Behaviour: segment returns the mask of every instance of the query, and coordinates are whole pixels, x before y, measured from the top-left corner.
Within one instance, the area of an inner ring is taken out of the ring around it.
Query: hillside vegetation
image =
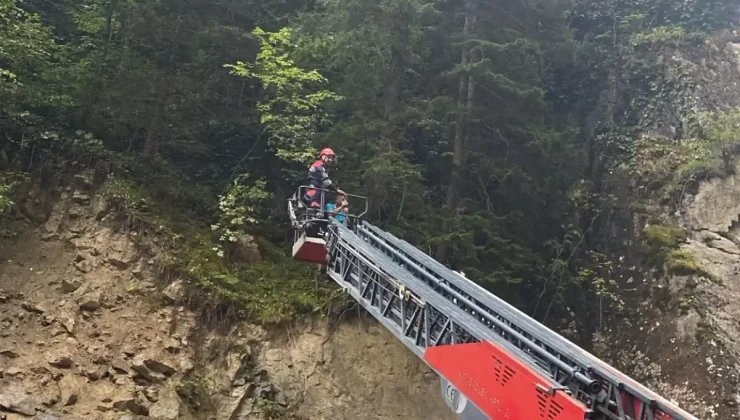
[[[597,1],[360,0],[207,2],[199,0],[93,0],[56,2],[0,0],[0,209],[8,221],[21,211],[29,182],[52,184],[61,175],[92,167],[110,177],[109,190],[132,220],[168,234],[176,244],[165,268],[184,275],[203,292],[204,305],[230,315],[280,323],[306,313],[328,313],[340,301],[332,286],[314,280],[314,268],[289,261],[284,251],[289,242],[284,201],[302,181],[319,148],[330,145],[340,156],[332,176],[345,191],[369,196],[369,220],[405,238],[542,321],[562,329],[571,325],[572,338],[588,343],[608,307],[617,313],[625,308],[615,282],[609,217],[616,199],[615,180],[623,178],[670,203],[698,180],[730,170],[738,141],[740,112],[731,101],[702,102],[698,69],[686,66],[685,52],[721,45],[737,16],[737,7],[723,0]],[[655,255],[672,270],[702,270],[673,249]],[[244,263],[233,253],[243,242],[257,243],[264,258]],[[655,242],[673,233],[650,232]],[[13,235],[12,223],[3,224],[3,234]]]

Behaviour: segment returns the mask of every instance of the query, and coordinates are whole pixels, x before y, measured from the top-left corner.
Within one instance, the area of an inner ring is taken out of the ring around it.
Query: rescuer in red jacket
[[[333,150],[329,148],[325,148],[320,152],[319,159],[312,164],[309,169],[308,180],[309,187],[303,197],[303,201],[309,208],[321,211],[322,202],[323,200],[324,192],[317,189],[322,189],[327,190],[341,194],[345,193],[341,190],[336,188],[332,183],[328,175],[328,166],[333,165],[336,156]]]

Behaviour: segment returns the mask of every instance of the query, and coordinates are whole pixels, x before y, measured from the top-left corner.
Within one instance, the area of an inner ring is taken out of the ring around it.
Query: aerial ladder
[[[297,260],[324,265],[328,276],[346,290],[365,309],[440,376],[442,397],[449,408],[463,420],[698,420],[675,404],[663,398],[461,275],[449,269],[405,241],[361,219],[368,209],[366,197],[347,194],[351,201],[364,201],[364,212],[346,215],[344,224],[324,214],[326,191],[322,191],[320,210],[308,209],[300,199],[306,187],[300,187],[298,193],[288,200],[288,210],[295,233],[293,256]]]

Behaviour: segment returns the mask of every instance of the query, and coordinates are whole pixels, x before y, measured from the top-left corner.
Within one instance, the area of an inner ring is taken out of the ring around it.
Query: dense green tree
[[[283,203],[305,174],[305,166],[317,149],[329,145],[339,152],[339,165],[332,173],[344,190],[369,196],[369,219],[404,237],[453,268],[548,322],[565,319],[575,311],[586,321],[609,287],[602,213],[610,204],[609,180],[613,170],[634,160],[637,135],[654,124],[648,113],[675,113],[674,137],[702,136],[701,121],[708,121],[692,104],[685,78],[666,78],[659,64],[677,48],[701,44],[709,32],[730,26],[735,12],[729,2],[717,0],[648,1],[644,0],[553,1],[409,0],[251,0],[243,2],[96,0],[50,2],[0,0],[0,120],[2,169],[31,169],[93,157],[112,161],[156,198],[188,211],[215,226],[216,239],[233,237],[245,229],[279,243],[287,234]],[[707,156],[728,159],[730,140],[716,124],[707,136]],[[6,207],[9,182],[0,181],[0,210]]]

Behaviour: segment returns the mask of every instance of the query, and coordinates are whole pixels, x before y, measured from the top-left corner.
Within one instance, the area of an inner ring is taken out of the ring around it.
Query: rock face
[[[148,299],[158,293],[152,273],[156,261],[149,255],[140,255],[135,243],[148,240],[119,232],[106,222],[110,207],[90,190],[90,183],[79,178],[74,182],[82,190],[67,192],[39,231],[23,234],[10,246],[0,251],[0,418],[49,420],[192,419],[207,418],[254,420],[266,418],[265,407],[290,414],[294,402],[304,401],[297,411],[306,418],[367,420],[381,418],[432,419],[454,419],[440,398],[436,377],[387,332],[374,325],[347,324],[331,337],[323,324],[293,333],[290,340],[282,330],[271,332],[249,324],[239,325],[223,335],[198,326],[197,316],[178,304],[184,300],[184,284],[176,281],[164,289],[165,301]],[[260,260],[253,238],[243,238],[242,262]],[[366,365],[368,359],[383,361],[376,365]],[[408,404],[415,399],[429,403]]]
[[[721,284],[704,283],[700,285],[700,291],[706,295],[706,303],[713,309],[708,313],[711,322],[720,328],[733,341],[726,343],[740,353],[740,346],[734,338],[740,336],[740,324],[736,323],[740,316],[740,255],[739,238],[740,226],[737,222],[740,205],[740,179],[736,175],[723,179],[713,179],[701,185],[695,197],[688,197],[684,202],[686,224],[693,229],[691,239],[684,249],[690,252],[698,264],[719,279]]]
[[[300,415],[319,420],[325,419],[368,420],[377,418],[438,419],[443,420],[456,418],[441,399],[439,378],[379,324],[372,321],[365,324],[361,322],[343,324],[331,335],[324,326],[317,328],[319,335],[301,334],[291,346],[289,341],[278,341],[270,343],[269,348],[261,350],[258,364],[268,372],[273,383],[280,388],[288,400],[294,400],[303,395],[304,401],[298,411]],[[408,404],[407,401],[424,401],[424,404]],[[364,363],[368,356],[373,358],[373,363]],[[298,380],[300,374],[307,378],[304,382]],[[376,407],[374,412],[368,409],[372,406]],[[315,373],[310,375],[315,367]]]
[[[673,276],[668,279],[667,288],[673,296],[682,296],[683,313],[667,322],[675,327],[675,334],[686,354],[694,354],[691,361],[687,360],[679,370],[700,370],[707,385],[696,383],[697,388],[708,387],[727,381],[736,381],[740,373],[738,369],[740,362],[736,355],[740,355],[740,342],[736,341],[740,334],[740,273],[740,176],[733,175],[723,179],[716,178],[703,183],[694,196],[688,195],[682,203],[682,214],[680,220],[689,232],[689,241],[681,246],[682,251],[689,254],[695,264],[707,272],[688,276]],[[735,408],[740,397],[737,392],[717,390],[717,394],[722,394],[722,402],[706,412],[707,418],[740,418],[740,412]]]
[[[254,326],[245,326],[240,329],[238,343],[259,342],[259,347],[251,348],[245,345],[238,345],[224,356],[225,369],[212,370],[209,366],[205,371],[214,382],[219,409],[217,418],[235,418],[258,419],[261,414],[259,399],[269,399],[273,407],[288,408],[293,400],[302,402],[293,412],[300,417],[321,420],[365,420],[390,418],[452,420],[457,418],[447,407],[441,397],[438,377],[386,330],[374,321],[343,323],[338,329],[330,333],[326,324],[320,323],[305,326],[306,331],[289,337],[283,334],[275,335]],[[218,341],[211,337],[204,348],[207,353],[219,353]],[[375,361],[369,365],[362,361],[369,357]],[[408,401],[424,401],[424,404],[409,404]]]
[[[692,197],[687,197],[684,201],[684,206],[687,210],[685,216],[686,226],[695,231],[702,230],[723,234],[728,233],[734,222],[738,222],[740,214],[740,175],[732,175],[725,178],[715,178],[708,181],[703,184],[696,195]]]
[[[86,192],[71,194],[55,206],[51,216],[39,233],[26,232],[10,247],[0,248],[3,260],[0,272],[0,419],[10,413],[39,419],[85,419],[116,420],[128,414],[135,416],[147,415],[162,386],[174,388],[188,371],[181,366],[192,366],[194,348],[182,345],[190,335],[194,323],[192,314],[167,308],[154,308],[144,299],[134,299],[128,291],[133,281],[140,284],[139,289],[146,289],[152,281],[147,268],[133,267],[137,252],[132,238],[107,227],[92,212],[106,208]],[[141,363],[160,383],[139,384],[131,366],[139,354],[144,355]],[[166,419],[173,410],[170,398],[157,407]],[[179,348],[175,356],[165,348],[177,336],[172,346]],[[184,411],[178,418],[189,419],[191,415]],[[95,202],[95,209],[87,208]]]

